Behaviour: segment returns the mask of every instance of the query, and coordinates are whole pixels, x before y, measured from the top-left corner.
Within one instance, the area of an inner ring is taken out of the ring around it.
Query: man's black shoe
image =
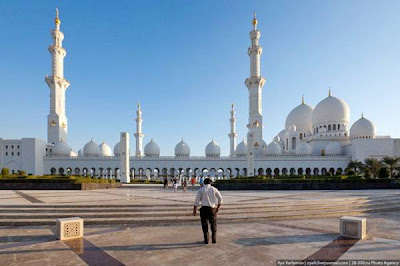
[[[208,244],[209,242],[209,234],[208,233],[204,233],[204,244]]]

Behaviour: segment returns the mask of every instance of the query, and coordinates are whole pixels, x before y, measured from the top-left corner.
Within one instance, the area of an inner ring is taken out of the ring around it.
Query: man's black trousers
[[[212,239],[215,240],[216,240],[217,225],[217,217],[216,208],[209,207],[207,206],[203,206],[202,208],[201,206],[200,212],[201,222],[203,233],[206,234],[208,233],[208,223],[210,223],[211,230],[212,234]]]

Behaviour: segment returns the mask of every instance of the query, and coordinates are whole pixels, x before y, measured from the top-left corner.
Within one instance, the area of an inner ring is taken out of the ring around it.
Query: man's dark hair
[[[204,180],[204,184],[211,184],[212,182],[213,181],[209,178],[207,178]]]

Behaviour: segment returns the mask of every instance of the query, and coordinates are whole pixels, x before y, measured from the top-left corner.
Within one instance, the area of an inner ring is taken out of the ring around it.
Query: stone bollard
[[[68,240],[72,239],[81,238],[83,237],[83,219],[78,217],[73,217],[71,218],[67,218],[57,219],[56,222],[56,230],[57,238],[60,240]]]
[[[366,235],[366,218],[363,218],[346,216],[340,218],[340,235],[345,237],[359,239],[365,239]]]

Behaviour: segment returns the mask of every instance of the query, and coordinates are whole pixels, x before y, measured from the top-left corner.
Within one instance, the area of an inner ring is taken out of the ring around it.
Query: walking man
[[[164,191],[168,189],[168,180],[166,176],[164,179]]]
[[[200,177],[199,183],[201,188],[202,187],[204,186],[204,181],[203,177]]]
[[[223,201],[220,193],[217,188],[211,186],[212,181],[208,177],[204,181],[204,186],[200,188],[197,194],[194,202],[193,215],[196,215],[197,206],[201,205],[200,214],[202,228],[204,236],[204,243],[207,244],[209,243],[208,223],[210,223],[211,230],[212,234],[212,243],[214,244],[216,243],[217,223],[217,214]]]
[[[193,192],[194,190],[194,188],[196,181],[195,177],[193,176],[191,180],[192,188]]]

